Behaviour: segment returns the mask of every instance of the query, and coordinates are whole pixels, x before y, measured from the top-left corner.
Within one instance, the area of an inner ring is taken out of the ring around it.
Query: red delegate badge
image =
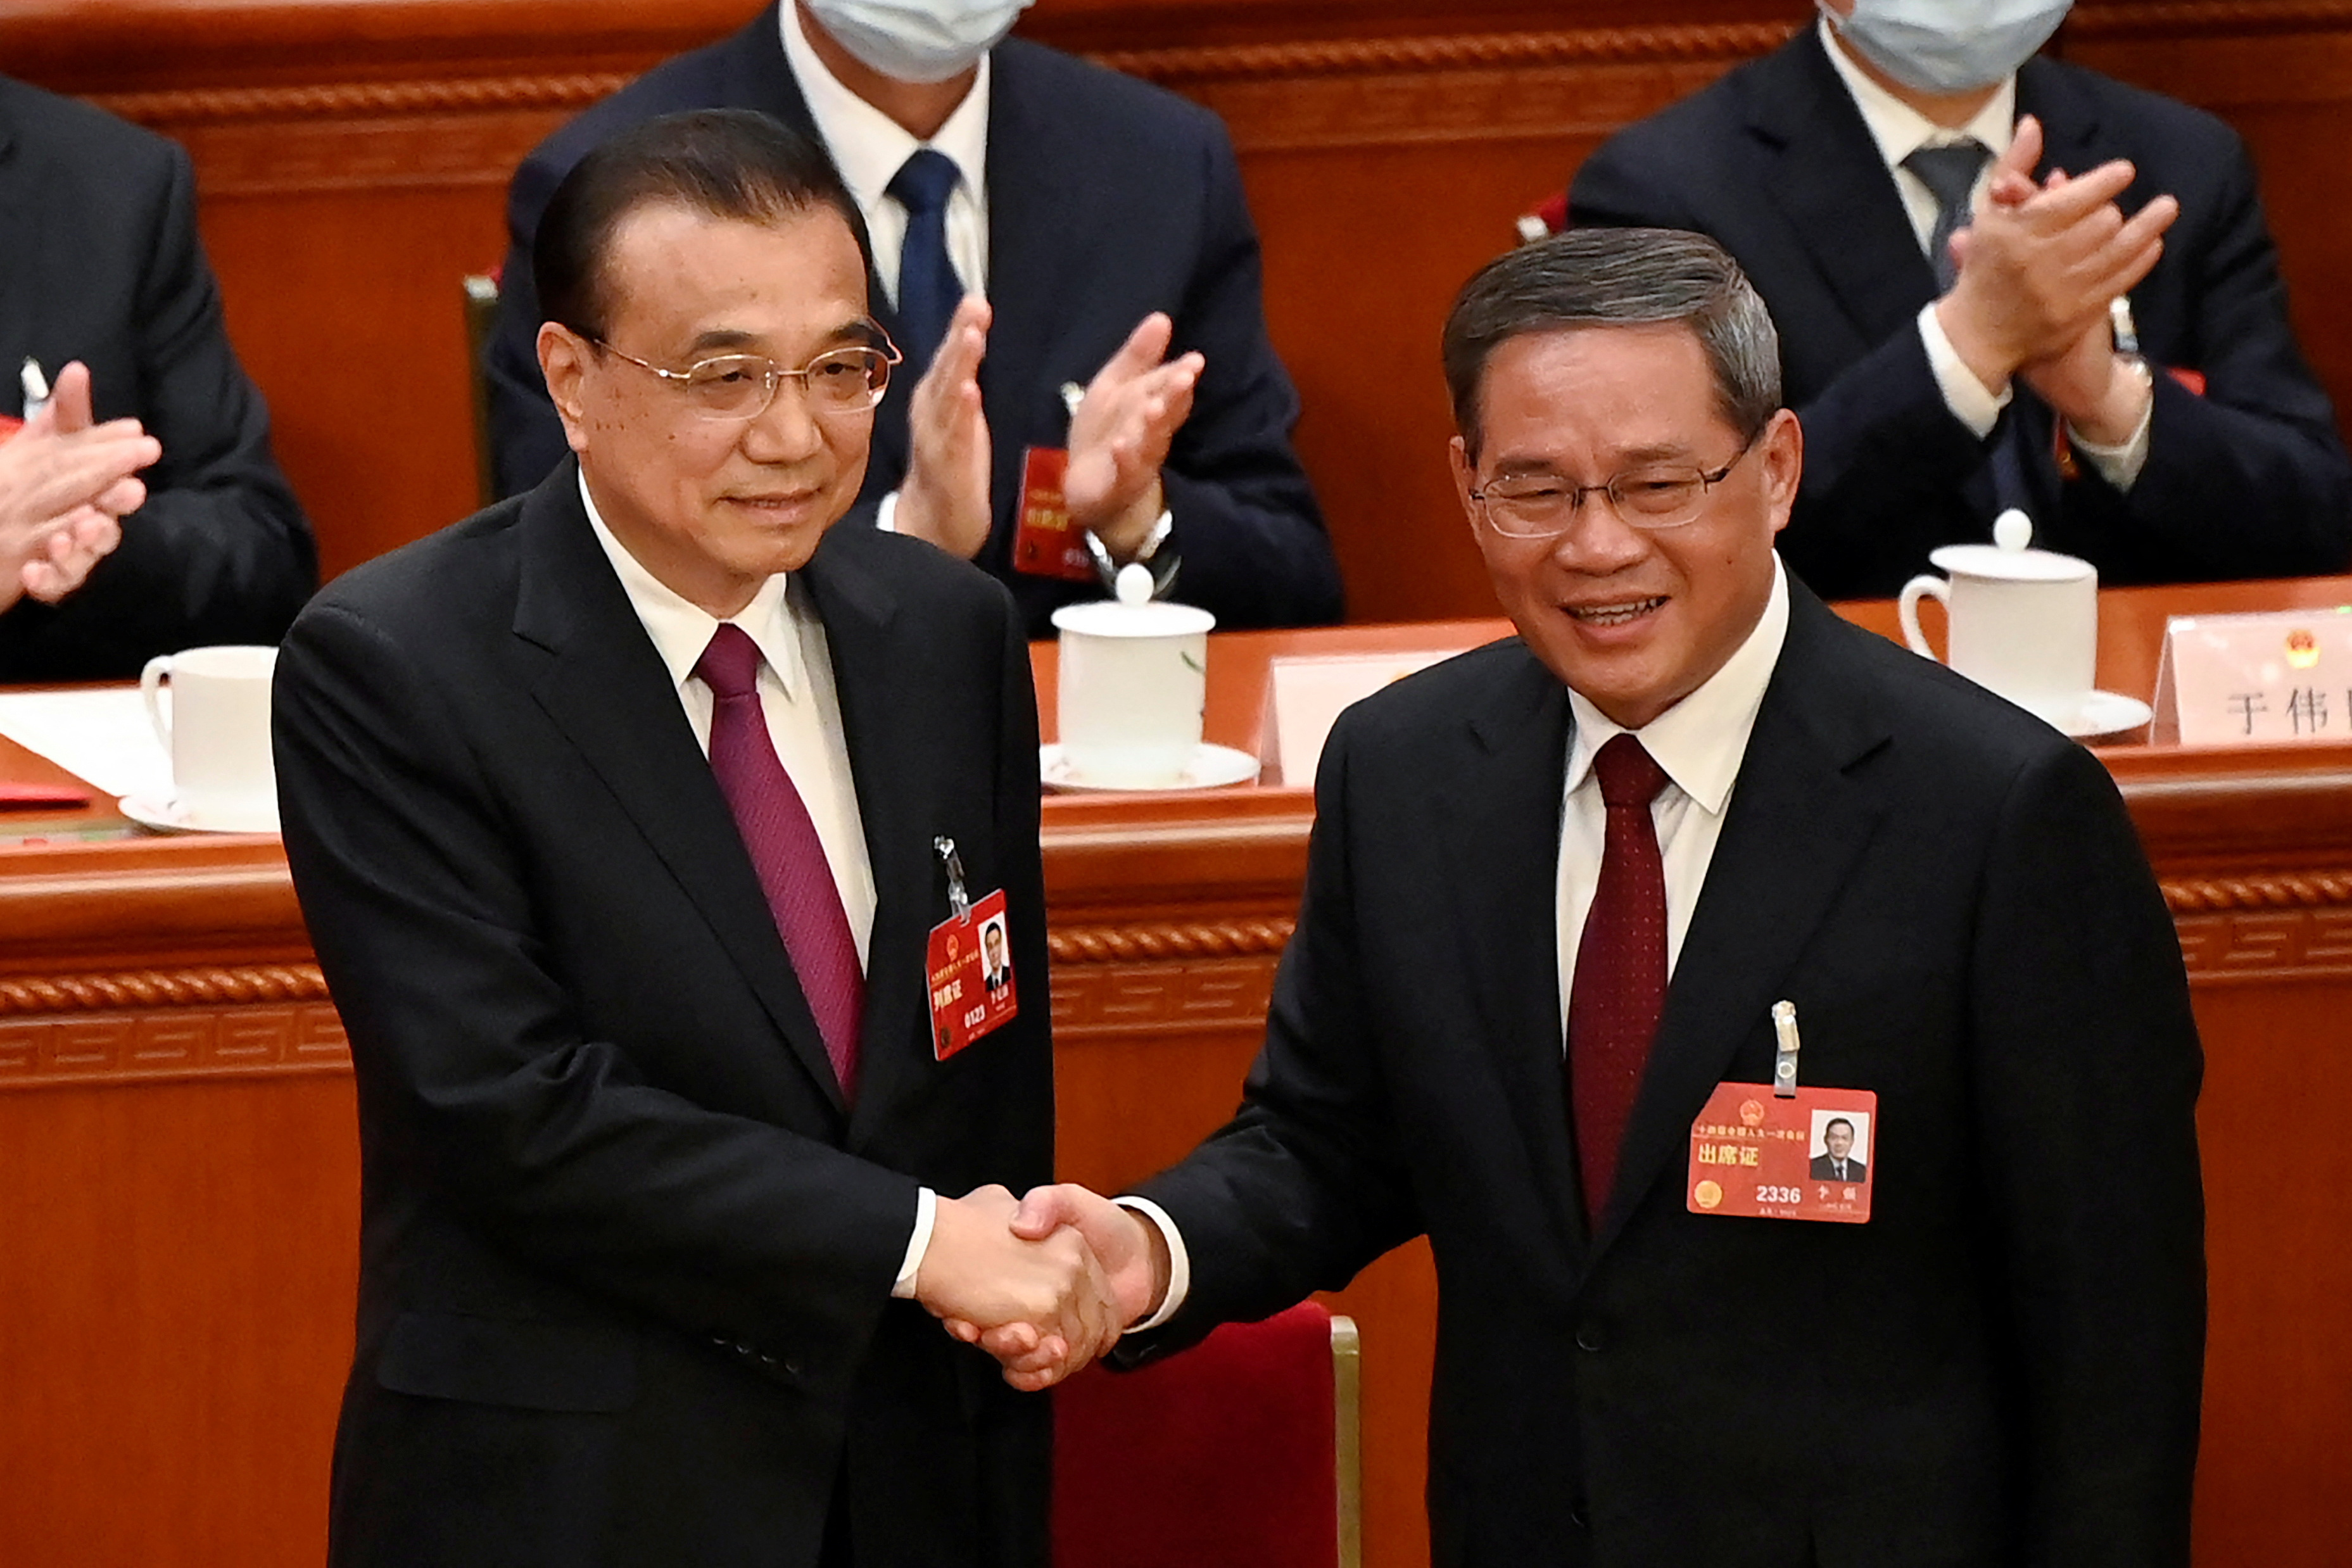
[[[1867,1090],[1799,1089],[1790,1096],[1776,1095],[1769,1084],[1720,1083],[1692,1126],[1686,1193],[1688,1210],[1695,1214],[1854,1223],[1869,1220],[1876,1095]]]
[[[1069,455],[1065,449],[1031,447],[1026,450],[1023,473],[1019,519],[1013,543],[1013,563],[1015,570],[1028,575],[1077,582],[1094,582],[1095,574],[1082,533],[1070,518],[1063,487]]]
[[[1005,896],[1000,889],[973,902],[966,914],[953,916],[933,928],[929,937],[926,969],[936,1058],[943,1062],[1018,1016],[1017,998],[1012,964]]]

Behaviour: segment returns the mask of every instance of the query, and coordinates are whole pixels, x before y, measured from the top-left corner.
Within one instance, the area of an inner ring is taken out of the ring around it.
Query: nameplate
[[[1375,654],[1338,654],[1275,658],[1270,663],[1270,679],[1261,725],[1259,784],[1306,786],[1313,783],[1321,751],[1339,713],[1351,704],[1399,679],[1464,651],[1449,647]]]
[[[2158,676],[2156,737],[2187,745],[2221,747],[2313,742],[2352,742],[2352,605],[2329,608],[2169,618],[2167,626]]]

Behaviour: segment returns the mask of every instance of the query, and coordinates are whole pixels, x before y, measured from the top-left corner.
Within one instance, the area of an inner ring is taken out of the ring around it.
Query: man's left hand
[[[1168,315],[1155,311],[1144,320],[1091,382],[1071,422],[1064,491],[1073,521],[1094,531],[1115,559],[1129,560],[1141,546],[1166,504],[1160,474],[1174,436],[1192,411],[1194,389],[1206,362],[1197,351],[1166,361],[1174,329]]]
[[[83,506],[68,515],[46,538],[21,567],[21,586],[26,596],[55,605],[82,587],[97,564],[118,547],[122,538],[120,521],[114,515],[92,506]]]

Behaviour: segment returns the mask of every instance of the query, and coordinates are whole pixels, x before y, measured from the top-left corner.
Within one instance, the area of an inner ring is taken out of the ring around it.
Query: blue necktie
[[[1976,180],[1991,155],[1990,149],[1971,138],[1948,145],[1918,147],[1902,161],[1902,166],[1926,184],[1937,202],[1937,211],[1927,250],[1937,279],[1939,294],[1951,289],[1958,272],[1950,258],[1948,242],[1953,233],[1971,221],[1971,196]]]
[[[911,374],[919,376],[935,356],[965,289],[948,256],[945,218],[948,203],[961,177],[954,162],[938,151],[923,147],[913,153],[890,182],[887,192],[905,208],[908,218],[899,265],[897,301],[902,333],[900,343]]]

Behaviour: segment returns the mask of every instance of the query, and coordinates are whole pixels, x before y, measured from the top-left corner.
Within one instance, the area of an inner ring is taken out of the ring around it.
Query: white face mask
[[[1034,0],[807,0],[807,9],[844,48],[869,68],[897,80],[923,83],[945,82],[974,66],[988,50],[1009,32],[1017,17]]]
[[[2011,74],[2054,33],[2071,7],[2071,0],[1854,0],[1853,16],[1842,19],[1831,14],[1832,26],[1868,60],[1899,82],[1925,93],[1958,93],[1994,85]]]

